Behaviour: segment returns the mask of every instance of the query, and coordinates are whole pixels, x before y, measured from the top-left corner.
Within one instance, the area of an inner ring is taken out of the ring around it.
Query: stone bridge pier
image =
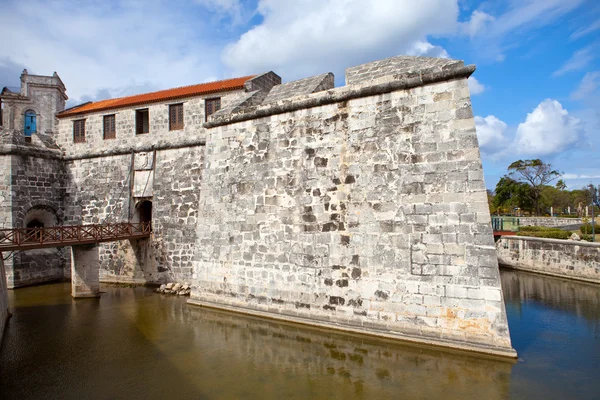
[[[71,276],[72,298],[83,298],[100,297],[99,282],[100,263],[99,258],[99,248],[97,244],[89,245],[77,245],[71,247]]]

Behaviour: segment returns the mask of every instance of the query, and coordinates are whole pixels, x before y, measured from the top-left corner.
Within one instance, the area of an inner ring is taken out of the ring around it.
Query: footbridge
[[[98,243],[131,239],[142,239],[150,237],[152,230],[151,222],[144,222],[134,223],[128,222],[126,223],[114,223],[83,225],[4,229],[0,229],[0,258],[3,252],[19,251],[53,247],[71,246],[71,266],[72,296],[77,298],[84,297],[96,297],[100,296],[99,287],[99,260]]]

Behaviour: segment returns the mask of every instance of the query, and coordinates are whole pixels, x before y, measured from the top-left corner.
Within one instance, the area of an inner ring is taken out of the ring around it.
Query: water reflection
[[[155,295],[149,289],[105,287],[101,300],[70,300],[68,284],[19,289],[11,293],[14,316],[10,323],[5,342],[0,352],[0,399],[81,398],[84,392],[86,398],[164,398],[225,399],[250,398],[273,399],[290,398],[303,399],[418,398],[503,399],[509,396],[512,363],[422,347],[412,347],[303,327],[188,306],[184,299]]]
[[[543,307],[567,313],[583,318],[593,327],[598,328],[600,321],[600,285],[557,278],[507,269],[502,269],[501,280],[506,305],[513,307],[517,310],[521,310],[523,304],[530,302],[536,303]]]
[[[509,270],[501,270],[501,277],[512,341],[521,361],[513,367],[511,378],[511,398],[578,399],[597,399],[600,392],[600,334],[600,286],[557,278]]]

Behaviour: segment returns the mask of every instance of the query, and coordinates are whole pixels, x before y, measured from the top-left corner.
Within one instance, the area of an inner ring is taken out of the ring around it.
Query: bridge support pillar
[[[99,272],[100,266],[98,245],[79,245],[71,247],[71,275],[72,297],[77,298],[100,297],[99,282]]]

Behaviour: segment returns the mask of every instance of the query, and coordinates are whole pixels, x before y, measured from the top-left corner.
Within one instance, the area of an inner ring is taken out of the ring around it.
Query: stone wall
[[[581,241],[576,241],[540,238],[515,236],[502,236],[496,243],[496,248],[499,264],[521,270],[592,282],[600,284],[600,244]]]
[[[11,167],[12,163],[10,155],[0,155],[0,229],[8,229],[12,228],[13,215],[12,214],[12,203],[13,199],[11,186],[12,182],[11,171]],[[12,268],[12,258],[5,260],[7,268]],[[5,279],[5,275],[1,275],[0,279]]]
[[[190,303],[228,309],[316,325],[513,356],[503,302],[482,170],[466,78],[472,71],[451,61],[455,68],[429,74],[400,73],[377,81],[330,90],[253,108],[248,114],[213,120],[207,143],[205,169],[201,188],[194,274],[195,282]]]
[[[11,189],[13,193],[11,206],[12,222],[10,227],[25,228],[28,222],[33,219],[43,220],[45,226],[62,225],[65,216],[65,212],[63,200],[66,196],[66,183],[67,177],[64,165],[60,159],[48,157],[39,157],[16,151],[13,155],[5,156],[10,158],[11,166]],[[5,265],[7,276],[8,287],[12,288],[37,283],[56,280],[61,280],[69,276],[68,260],[68,252],[64,249],[46,249],[15,252]],[[43,152],[48,156],[57,156],[54,152],[38,149],[38,151]]]
[[[74,195],[67,201],[69,220],[71,224],[134,221],[138,219],[136,206],[143,200],[152,200],[152,214],[153,234],[151,239],[133,240],[104,243],[99,246],[101,265],[100,279],[104,282],[161,283],[168,281],[189,281],[192,275],[192,258],[195,243],[199,189],[202,173],[204,145],[187,148],[157,151],[151,177],[143,182],[149,184],[143,189],[150,195],[146,197],[130,197],[132,180],[141,172],[133,168],[132,154],[117,156],[97,157],[71,161],[67,164],[71,177],[68,192]]]
[[[3,336],[5,330],[5,326],[9,315],[8,292],[6,281],[6,277],[4,268],[4,264],[3,260],[4,254],[0,252],[0,348],[1,348]]]
[[[518,218],[520,226],[534,226],[555,227],[572,225],[581,224],[583,219],[579,218],[569,218],[547,217],[520,217]]]

